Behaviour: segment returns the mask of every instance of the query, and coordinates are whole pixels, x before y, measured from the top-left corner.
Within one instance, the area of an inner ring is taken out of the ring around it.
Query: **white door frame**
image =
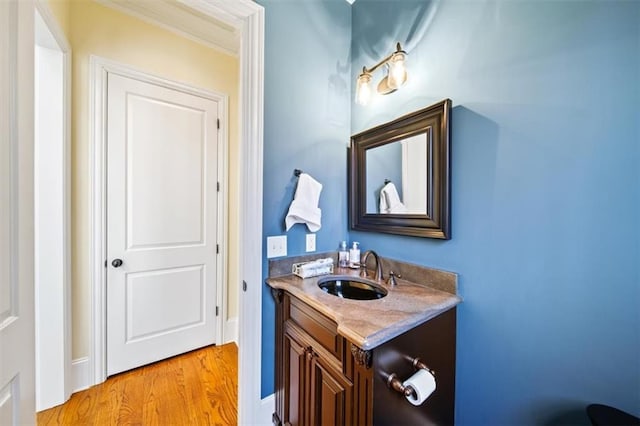
[[[63,111],[62,136],[62,162],[53,167],[63,172],[62,195],[62,241],[54,242],[58,247],[62,247],[62,295],[47,300],[47,309],[40,306],[36,298],[36,318],[48,325],[48,331],[50,335],[62,337],[57,339],[48,339],[46,348],[36,343],[36,361],[38,365],[53,368],[57,374],[43,377],[36,366],[37,378],[36,385],[37,401],[44,405],[37,408],[42,409],[63,403],[70,397],[72,390],[71,361],[72,357],[71,350],[72,335],[71,330],[71,282],[70,227],[70,180],[71,158],[70,152],[71,98],[71,50],[70,45],[47,4],[41,0],[35,0],[35,11],[39,14],[54,40],[49,41],[62,55],[62,107]],[[55,383],[50,380],[63,377],[63,383]],[[38,342],[39,323],[36,322],[36,337]],[[35,294],[40,294],[44,289],[37,288]],[[39,213],[36,209],[34,213],[36,221]],[[62,361],[58,356],[64,353]],[[50,329],[55,323],[55,330]],[[36,286],[41,284],[36,280]],[[52,344],[58,345],[53,349]]]
[[[265,424],[269,419],[261,418],[261,338],[262,256],[263,102],[264,68],[264,8],[250,0],[193,0],[199,7],[200,12],[207,14],[238,29],[241,37],[239,57],[240,61],[240,96],[239,109],[240,131],[240,194],[240,278],[248,285],[239,295],[239,320],[238,335],[239,355],[238,424]],[[103,146],[94,145],[104,137],[92,122],[90,140],[95,141],[90,150],[91,188],[90,204],[91,212],[91,290],[94,297],[92,301],[92,345],[89,359],[92,384],[102,383],[106,378],[104,359],[96,342],[103,342],[104,336],[96,327],[97,317],[104,318],[102,307],[96,305],[96,296],[104,297],[104,257],[102,246],[104,219],[103,208],[105,195],[102,189],[101,166],[104,155]],[[173,28],[181,30],[177,23]],[[94,105],[93,98],[89,105]],[[92,119],[97,115],[89,115]]]
[[[4,162],[0,175],[3,185],[1,197],[2,246],[0,250],[3,260],[2,294],[5,298],[0,305],[0,423],[15,425],[35,423],[35,382],[34,239],[33,227],[34,151],[34,7],[32,1],[11,0],[0,2],[0,20],[3,26],[0,41],[0,57],[3,62],[0,78],[2,114],[0,118],[0,143]]]
[[[107,169],[107,119],[106,115],[107,89],[107,74],[114,74],[211,100],[216,101],[218,106],[218,118],[225,123],[228,117],[228,96],[214,91],[201,89],[153,75],[124,64],[93,55],[90,58],[90,91],[92,95],[90,116],[92,121],[93,137],[91,145],[92,151],[93,190],[92,215],[94,221],[92,249],[94,265],[100,263],[93,271],[94,284],[91,289],[93,308],[92,312],[93,348],[90,358],[90,371],[95,371],[96,383],[106,380],[107,304],[107,269],[104,262],[107,258],[107,205],[106,201]],[[217,148],[217,181],[223,183],[220,191],[221,199],[217,202],[216,222],[217,243],[226,248],[226,229],[228,225],[226,182],[228,158],[228,146],[227,125],[222,125],[219,130]],[[215,341],[216,345],[224,342],[224,315],[226,311],[226,285],[226,249],[219,254],[211,253],[215,257],[216,269],[216,305],[224,307],[216,320]]]

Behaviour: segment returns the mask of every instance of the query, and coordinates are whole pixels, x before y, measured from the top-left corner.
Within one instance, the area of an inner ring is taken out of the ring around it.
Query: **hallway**
[[[37,413],[38,426],[52,425],[237,425],[237,389],[238,373],[237,346],[233,343],[220,346],[210,346],[110,377],[106,382],[75,394],[63,405]]]

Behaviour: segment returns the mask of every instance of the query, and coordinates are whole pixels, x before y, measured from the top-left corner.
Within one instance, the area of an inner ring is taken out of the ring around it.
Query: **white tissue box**
[[[332,258],[328,258],[324,259],[320,259],[308,262],[296,263],[292,264],[292,272],[293,274],[302,278],[306,278],[333,273],[334,267]]]

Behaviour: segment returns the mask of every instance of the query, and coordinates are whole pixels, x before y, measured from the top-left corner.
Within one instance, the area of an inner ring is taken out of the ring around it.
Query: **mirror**
[[[349,157],[349,204],[351,229],[442,239],[450,239],[450,122],[451,100],[447,99],[436,104],[352,136]]]

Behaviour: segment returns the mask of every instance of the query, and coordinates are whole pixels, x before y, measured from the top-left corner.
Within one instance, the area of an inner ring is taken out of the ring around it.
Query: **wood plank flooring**
[[[220,346],[210,346],[113,376],[103,383],[87,390],[76,393],[65,404],[37,413],[38,426],[52,425],[237,425],[237,381],[238,377],[237,346],[232,343]]]

